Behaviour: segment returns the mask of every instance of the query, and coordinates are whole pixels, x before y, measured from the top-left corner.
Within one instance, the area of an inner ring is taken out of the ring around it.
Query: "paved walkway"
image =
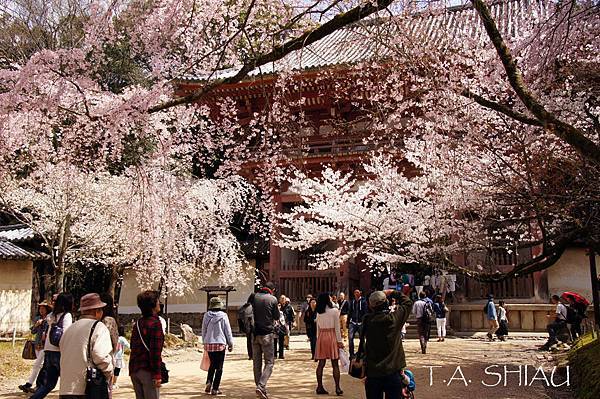
[[[572,393],[561,388],[552,388],[550,378],[552,360],[551,355],[535,350],[543,342],[532,338],[510,340],[506,342],[489,342],[479,339],[466,339],[454,338],[441,343],[430,342],[428,355],[421,355],[416,340],[408,340],[405,344],[409,368],[415,372],[417,383],[416,398],[452,398],[489,399],[521,398],[526,399],[557,398],[564,399],[574,397]],[[274,372],[268,386],[271,399],[291,399],[324,398],[315,394],[315,363],[309,360],[310,354],[306,340],[301,336],[293,336],[291,342],[291,350],[286,353],[286,360],[276,360]],[[189,349],[164,358],[171,371],[171,382],[163,387],[160,394],[162,398],[194,399],[211,397],[203,393],[206,373],[198,368],[202,353]],[[251,364],[244,352],[244,340],[236,337],[236,347],[233,353],[227,357],[221,389],[226,397],[244,399],[255,398]],[[344,397],[353,399],[364,398],[364,385],[360,381],[343,374],[341,385],[345,393]],[[132,399],[134,395],[125,369],[114,399]],[[333,395],[334,389],[330,365],[325,370],[325,387]],[[0,394],[0,398],[25,398],[24,394],[4,392]],[[565,376],[554,375],[554,384],[565,382]],[[535,372],[538,366],[545,366],[545,373]],[[485,374],[486,367],[491,367],[487,372],[496,374]],[[521,365],[521,373],[511,372],[517,370]],[[487,388],[483,383],[497,386]],[[430,369],[434,375],[430,381]],[[58,398],[54,393],[50,398]]]

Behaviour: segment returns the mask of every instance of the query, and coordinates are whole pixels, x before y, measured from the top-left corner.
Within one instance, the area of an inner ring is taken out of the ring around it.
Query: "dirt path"
[[[513,340],[506,342],[487,342],[475,339],[447,339],[445,343],[430,342],[428,355],[420,355],[417,340],[408,340],[405,345],[409,368],[415,373],[417,385],[416,398],[444,398],[495,399],[520,398],[535,399],[550,398],[565,399],[574,397],[570,390],[551,388],[551,358],[535,350],[542,341],[529,339]],[[271,399],[323,398],[314,394],[315,384],[315,363],[311,361],[307,342],[300,335],[291,339],[291,350],[286,353],[286,360],[276,360],[274,372],[268,386]],[[206,373],[199,369],[201,354],[193,349],[173,355],[165,359],[171,371],[171,382],[162,388],[161,397],[182,399],[209,398],[203,392]],[[245,347],[243,340],[236,338],[236,350],[226,359],[223,380],[221,388],[226,397],[244,399],[255,398],[251,363],[243,351]],[[343,374],[341,384],[347,398],[365,398],[363,383]],[[113,397],[117,399],[134,398],[126,369],[119,383],[120,387]],[[0,398],[23,398],[27,396],[10,389],[0,392]],[[334,387],[329,365],[326,369],[325,387],[333,394]],[[553,382],[559,384],[565,381],[565,376],[556,373]],[[545,373],[535,370],[541,366],[545,367]],[[518,369],[521,365],[521,373],[509,373]],[[527,375],[525,383],[525,369],[527,365]],[[496,385],[490,388],[483,384]],[[56,393],[49,398],[58,398]],[[489,374],[484,373],[487,366]]]

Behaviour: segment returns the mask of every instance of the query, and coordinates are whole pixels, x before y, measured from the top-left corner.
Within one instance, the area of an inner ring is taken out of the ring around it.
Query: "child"
[[[117,350],[114,356],[114,364],[115,366],[114,371],[113,384],[112,389],[118,389],[117,380],[121,369],[124,365],[123,361],[123,357],[125,348],[130,349],[129,343],[125,337],[124,327],[120,326],[118,329],[119,338],[118,339]]]
[[[499,323],[499,327],[496,333],[499,340],[504,341],[506,340],[506,335],[508,335],[508,322],[506,309],[504,301],[499,301],[498,316]]]

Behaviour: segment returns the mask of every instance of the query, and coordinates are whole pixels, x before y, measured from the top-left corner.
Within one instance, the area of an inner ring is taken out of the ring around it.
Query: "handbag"
[[[350,362],[349,355],[347,351],[341,348],[339,348],[339,363],[340,371],[345,372],[349,372]]]
[[[169,371],[166,367],[165,363],[161,361],[160,367],[161,379],[161,384],[165,384],[169,382]],[[139,325],[139,319],[136,323],[136,325],[140,339],[142,343],[148,352],[151,352],[146,344],[141,332]]]
[[[203,357],[200,366],[201,370],[206,371],[208,371],[210,367],[210,358],[206,349],[204,349]]]
[[[55,346],[59,346],[60,340],[62,337],[64,331],[63,326],[63,320],[66,314],[67,313],[63,313],[59,319],[57,323],[53,323],[51,327],[50,327],[48,339],[49,339],[51,344]]]
[[[360,334],[360,339],[359,346],[358,350],[353,359],[351,359],[348,372],[349,375],[355,378],[362,379],[366,377],[366,353],[364,341],[365,337],[366,330],[367,320],[364,320]]]
[[[37,358],[35,348],[35,342],[32,340],[27,340],[24,345],[22,353],[22,358],[25,359],[30,360],[34,360]]]
[[[91,354],[91,338],[96,326],[101,321],[97,320],[92,326],[88,340],[87,357],[86,380],[86,399],[109,399],[109,389],[105,374],[100,370],[99,370],[93,362]]]

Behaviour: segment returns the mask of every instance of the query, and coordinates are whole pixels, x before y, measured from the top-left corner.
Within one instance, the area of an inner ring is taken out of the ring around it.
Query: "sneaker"
[[[116,390],[120,388],[119,387],[117,384],[113,384],[112,386],[112,390]]]
[[[213,390],[215,389],[211,390],[210,395],[215,396],[220,395],[223,393],[219,390]]]
[[[18,388],[22,391],[26,393],[31,393],[36,392],[32,389],[32,385],[29,383],[24,383],[26,384],[19,385]]]
[[[493,337],[491,333],[489,331],[487,334],[487,338],[491,341],[493,340]]]
[[[205,393],[211,393],[212,387],[212,383],[207,383],[205,389]]]
[[[258,398],[263,399],[268,399],[268,396],[265,390],[261,388],[257,387],[256,390],[256,394]]]

